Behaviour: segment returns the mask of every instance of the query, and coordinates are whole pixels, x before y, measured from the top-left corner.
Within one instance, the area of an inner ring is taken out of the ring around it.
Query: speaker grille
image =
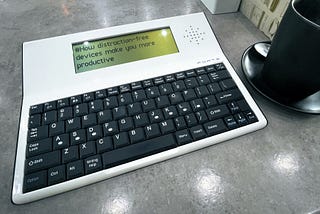
[[[185,31],[184,38],[188,40],[190,44],[191,43],[199,45],[201,41],[203,41],[204,40],[205,32],[204,32],[199,29],[199,27],[195,27],[191,25],[189,26],[185,29]]]

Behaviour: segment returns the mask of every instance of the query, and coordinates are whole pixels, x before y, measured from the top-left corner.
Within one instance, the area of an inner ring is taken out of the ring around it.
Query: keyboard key
[[[229,111],[226,105],[221,105],[214,107],[206,110],[206,112],[209,118],[209,120],[213,120],[219,118],[224,117],[229,115]]]
[[[148,139],[160,136],[161,134],[159,127],[159,125],[157,124],[150,124],[152,125],[145,126],[144,130],[147,138]]]
[[[36,156],[26,159],[25,164],[25,170],[26,174],[28,174],[33,172],[38,171],[52,167],[60,164],[61,156],[60,151],[55,151],[47,153],[46,153]]]
[[[176,147],[176,143],[174,138],[172,134],[167,134],[169,135],[164,135],[160,137],[147,140],[139,143],[133,144],[130,145],[119,149],[104,153],[102,155],[103,168],[109,168],[115,166],[135,160],[141,158],[154,154]]]
[[[206,75],[202,75],[197,77],[197,81],[198,81],[200,85],[206,85],[210,83],[210,80],[208,76]]]
[[[120,94],[118,98],[118,102],[120,106],[123,105],[127,105],[133,102],[133,100],[131,94],[132,93],[123,93],[125,94]]]
[[[142,109],[141,104],[137,102],[138,103],[133,103],[128,105],[127,107],[128,111],[128,115],[131,116],[141,113],[142,113]]]
[[[207,109],[208,108],[212,107],[216,105],[217,105],[217,103],[216,99],[214,95],[210,95],[210,96],[205,97],[202,99]]]
[[[61,121],[53,123],[49,126],[49,135],[50,137],[58,135],[63,134],[65,130],[65,126],[64,121]]]
[[[31,115],[29,118],[29,122],[28,126],[29,128],[33,128],[37,127],[41,125],[41,114],[34,114],[36,115]]]
[[[227,79],[222,81],[218,84],[221,86],[222,90],[228,90],[236,87],[236,85],[234,81],[232,80],[234,79]]]
[[[109,97],[112,96],[119,95],[119,92],[118,87],[114,87],[107,89],[107,92]]]
[[[113,112],[113,116],[114,120],[118,120],[127,116],[127,111],[125,106],[122,106],[114,108],[112,112]]]
[[[218,83],[210,83],[212,84],[208,84],[207,87],[210,93],[210,94],[215,95],[216,93],[221,91],[221,89]]]
[[[51,185],[59,183],[65,181],[66,179],[65,165],[61,165],[49,169],[48,172],[48,185]]]
[[[56,101],[52,101],[50,102],[44,103],[44,112],[51,111],[51,110],[55,110],[56,108]]]
[[[66,122],[66,132],[69,132],[80,129],[81,127],[80,118],[78,117],[70,119],[69,118]]]
[[[78,96],[74,96],[70,97],[70,104],[72,105],[76,105],[81,103],[82,101],[82,99],[80,95],[76,95]]]
[[[234,89],[230,90],[218,93],[217,95],[216,93],[216,97],[218,101],[220,104],[224,104],[232,101],[237,100],[241,98],[242,98],[242,96],[241,92],[237,89]]]
[[[106,109],[110,109],[114,108],[118,106],[118,102],[117,97],[113,96],[111,97],[105,98],[104,103],[104,108]]]
[[[193,139],[195,140],[199,140],[205,138],[207,136],[202,126],[200,125],[190,128],[190,132],[192,136]]]
[[[225,70],[222,70],[214,72],[208,74],[209,78],[211,82],[216,82],[224,79],[229,78],[229,73]]]
[[[205,106],[202,100],[203,99],[195,99],[197,100],[192,100],[190,103],[193,111],[195,112],[205,109]]]
[[[143,87],[145,88],[153,86],[153,81],[151,80],[144,80],[143,83]]]
[[[228,128],[231,129],[237,128],[238,126],[238,125],[233,116],[231,115],[229,116],[224,118],[225,123],[226,123]]]
[[[66,108],[62,108],[58,110],[58,119],[59,121],[64,120],[65,120],[69,119],[73,117],[73,112],[72,107],[64,107]]]
[[[170,120],[167,120],[159,123],[160,129],[162,134],[167,134],[175,131],[176,130],[173,122],[171,118]]]
[[[148,98],[154,98],[160,96],[160,93],[158,87],[151,87],[146,89],[146,94]]]
[[[139,102],[143,100],[146,100],[147,98],[146,94],[144,90],[136,90],[138,91],[134,91],[132,94],[133,100],[135,102]]]
[[[197,68],[195,69],[198,75],[202,75],[206,73],[206,71],[204,67],[200,68]]]
[[[32,156],[38,155],[44,153],[52,151],[52,140],[51,138],[47,138],[45,139],[29,143],[27,145],[26,157],[28,158]]]
[[[84,143],[83,143],[79,145],[79,154],[81,159],[84,159],[85,158],[96,154],[96,150],[95,143],[94,141],[89,141]]]
[[[98,125],[91,127],[87,128],[87,140],[89,141],[96,140],[102,137],[103,137],[103,135],[102,130],[100,125]]]
[[[197,119],[200,124],[207,122],[208,122],[208,118],[205,112],[206,111],[200,111],[195,113]]]
[[[29,113],[30,115],[39,114],[43,112],[43,104],[38,104],[40,105],[34,105],[30,107]]]
[[[43,125],[47,125],[57,121],[57,112],[56,110],[52,110],[54,111],[45,112],[42,117],[42,123]]]
[[[247,118],[248,123],[253,123],[258,121],[257,117],[255,115],[252,111],[248,111],[244,113],[246,118]]]
[[[207,123],[206,123],[203,125],[206,132],[209,136],[215,135],[221,133],[228,130],[227,129],[227,128],[224,123],[222,119],[218,119],[218,120],[211,121]]]
[[[228,106],[232,114],[234,114],[240,112],[241,110],[237,102],[235,101],[231,101],[233,102],[228,103]]]
[[[192,142],[192,138],[188,130],[189,129],[186,129],[179,131],[175,133],[176,138],[179,145],[182,145]]]
[[[143,128],[139,128],[129,131],[129,135],[130,141],[132,143],[142,142],[141,141],[145,140],[145,136]]]
[[[101,156],[99,155],[96,155],[89,157],[85,159],[84,163],[85,167],[85,174],[89,174],[100,170],[102,169],[102,163]]]
[[[131,83],[131,86],[132,90],[136,90],[144,88],[143,87],[141,82],[135,82]]]
[[[199,98],[207,96],[210,94],[206,86],[199,86],[201,87],[196,87],[195,90],[196,93]]]
[[[67,173],[67,178],[68,180],[76,178],[81,176],[84,175],[84,171],[83,160],[77,160],[79,161],[72,162],[67,164],[66,171],[67,171],[66,175]]]
[[[187,102],[183,102],[185,103],[181,103],[177,105],[177,110],[178,108],[179,115],[185,115],[191,113],[192,113],[192,109],[189,103]]]
[[[164,84],[159,86],[159,90],[161,95],[167,95],[173,92],[173,90],[171,84],[167,83],[168,84]]]
[[[240,126],[243,126],[248,124],[248,122],[244,115],[242,113],[238,113],[234,115],[234,117],[237,122]]]
[[[69,146],[69,136],[66,132],[66,134],[59,135],[55,137],[53,137],[53,150],[61,149],[65,148]]]
[[[98,124],[106,123],[107,122],[112,121],[112,111],[110,110],[103,110],[105,111],[101,111],[97,113]]]
[[[106,90],[99,90],[94,93],[95,94],[95,98],[98,99],[103,99],[107,97],[107,93]]]
[[[197,94],[196,96],[194,89],[187,89],[189,90],[184,90],[182,93],[185,101],[189,101],[197,98]]]
[[[179,91],[185,90],[186,88],[186,86],[183,80],[179,80],[177,81],[172,83],[173,90],[176,92]]]
[[[186,78],[186,76],[184,72],[181,72],[176,74],[176,79],[178,80],[182,80]]]
[[[114,149],[119,148],[129,145],[130,143],[128,136],[129,135],[125,132],[120,132],[122,133],[116,134],[113,136]]]
[[[156,105],[154,100],[152,99],[148,99],[150,100],[146,100],[141,103],[143,111],[146,112],[148,112],[152,110],[156,109]]]
[[[197,78],[192,77],[192,78],[185,79],[185,82],[184,80],[186,87],[190,89],[190,88],[194,88],[198,86],[199,85],[196,79]]]
[[[119,123],[119,128],[120,132],[125,131],[126,131],[130,130],[134,128],[133,119],[131,117],[128,117],[124,118],[118,121]]]
[[[47,171],[45,170],[43,171],[41,171],[31,174],[25,176],[24,180],[23,193],[33,191],[47,186]]]
[[[96,125],[97,123],[97,121],[96,114],[92,113],[92,114],[82,116],[81,118],[82,122],[82,128],[85,128]]]
[[[170,102],[168,96],[159,96],[161,97],[157,97],[155,100],[157,105],[157,108],[161,108],[159,109],[166,107],[170,105]]]
[[[214,66],[216,70],[225,70],[226,68],[223,63],[217,63],[219,64],[215,64]]]
[[[197,75],[195,71],[196,70],[189,70],[185,72],[186,77],[196,77]]]
[[[187,128],[187,125],[183,116],[179,116],[181,117],[178,117],[174,119],[175,125],[177,129],[177,130],[181,130],[182,129]]]
[[[83,100],[83,102],[89,102],[94,100],[94,94],[92,91],[91,93],[87,93],[83,94],[82,98]]]
[[[75,105],[73,109],[74,113],[74,117],[77,117],[82,116],[88,114],[88,105],[87,103],[83,103],[81,104]]]
[[[33,128],[29,129],[28,134],[27,141],[30,142],[46,138],[48,137],[48,127],[46,124],[45,126],[41,126],[36,128]]]
[[[119,89],[120,93],[124,93],[132,91],[131,90],[130,85],[128,84],[124,85],[119,86]]]
[[[214,65],[208,65],[210,66],[206,66],[205,68],[208,73],[211,72],[217,71]]]
[[[72,147],[64,148],[62,151],[62,163],[66,163],[80,159],[79,158],[79,152],[78,148],[80,147],[76,146],[70,146]]]
[[[174,118],[178,116],[179,116],[178,113],[178,112],[175,106],[170,106],[165,108],[164,107],[163,112],[165,119],[169,119]]]
[[[175,80],[175,78],[173,74],[169,75],[166,75],[165,77],[165,81],[168,83],[174,82]]]
[[[103,128],[104,136],[111,135],[113,135],[119,132],[118,126],[116,121],[110,121],[112,122],[105,123],[103,126]]]
[[[147,114],[146,113],[143,113],[141,114],[136,115],[133,117],[135,125],[137,127],[147,126],[145,125],[149,124],[149,119]]]
[[[150,121],[150,123],[157,123],[164,120],[164,117],[161,110],[160,109],[156,109],[158,110],[151,111],[148,113]]]
[[[250,110],[250,108],[246,101],[244,100],[241,100],[237,101],[238,106],[240,107],[241,111],[246,111]]]
[[[108,136],[97,140],[96,143],[97,154],[98,153],[100,153],[108,151],[113,150],[113,146],[112,137]]]
[[[101,100],[95,100],[88,103],[89,112],[92,113],[98,112],[103,110],[103,101]]]
[[[169,97],[171,104],[175,105],[176,104],[180,103],[184,101],[182,96],[180,92],[177,92],[170,94]]]
[[[197,125],[197,120],[195,116],[196,115],[192,113],[185,116],[185,118],[186,122],[188,127],[192,127],[196,125]]]
[[[86,141],[86,131],[84,129],[81,129],[74,131],[70,133],[70,141],[71,145],[75,145],[83,143]]]
[[[165,81],[163,77],[162,77],[158,77],[153,79],[154,81],[154,85],[157,85],[155,86],[160,85],[165,83]]]

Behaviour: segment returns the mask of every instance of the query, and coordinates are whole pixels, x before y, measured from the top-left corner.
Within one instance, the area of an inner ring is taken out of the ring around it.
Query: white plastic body
[[[194,14],[119,26],[68,35],[23,43],[23,102],[21,112],[12,195],[13,202],[17,204],[27,203],[93,183],[130,171],[193,151],[263,128],[267,123],[265,118],[240,80],[233,68],[224,55],[208,22],[203,13]],[[31,192],[23,193],[23,186],[29,110],[30,106],[41,103],[123,84],[191,69],[221,62],[223,62],[258,119],[258,122],[221,134],[204,139],[160,153],[111,168]],[[179,49],[179,53],[162,56],[128,63],[76,74],[73,61],[72,44],[77,42],[120,35],[142,31],[162,28],[163,27],[170,27]],[[202,36],[201,41],[196,41],[185,36],[192,29]]]
[[[212,14],[229,13],[238,11],[239,5],[241,1],[242,0],[201,0],[204,4],[209,10]]]

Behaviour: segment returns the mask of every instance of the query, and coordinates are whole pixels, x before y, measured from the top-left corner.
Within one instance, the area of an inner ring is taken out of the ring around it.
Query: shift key
[[[61,160],[61,154],[59,150],[56,151],[47,153],[45,153],[41,155],[35,156],[26,160],[25,165],[25,174],[28,174],[33,172],[38,171],[49,168],[53,167],[60,164]]]

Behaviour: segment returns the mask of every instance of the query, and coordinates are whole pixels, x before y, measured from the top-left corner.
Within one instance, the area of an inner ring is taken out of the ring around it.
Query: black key
[[[241,92],[237,89],[233,89],[231,90],[230,90],[218,93],[217,95],[216,93],[216,97],[219,103],[222,104],[226,103],[242,98],[242,96]]]
[[[107,97],[107,95],[106,90],[99,90],[95,92],[95,98],[98,99],[103,99]]]
[[[176,92],[171,94],[170,93],[169,97],[171,104],[172,104],[174,105],[184,101],[182,96],[180,92]]]
[[[206,110],[206,112],[209,118],[209,120],[213,120],[219,118],[224,117],[229,115],[229,111],[226,105],[221,105],[214,107]]]
[[[173,122],[171,118],[170,120],[167,120],[159,123],[160,129],[162,134],[167,134],[175,131],[176,130]]]
[[[132,143],[142,142],[141,141],[145,140],[145,136],[143,128],[139,128],[129,131],[129,135],[130,141]]]
[[[67,178],[68,180],[76,178],[81,176],[84,175],[84,171],[83,160],[77,160],[79,161],[72,162],[67,164],[66,170]]]
[[[112,121],[112,111],[110,110],[103,110],[105,111],[101,111],[97,113],[97,117],[99,125],[100,124],[105,123],[111,121]]]
[[[175,139],[174,138],[172,134],[168,134],[157,138],[149,139],[149,140],[134,144],[115,150],[108,152],[102,154],[103,167],[108,168],[125,163],[154,154],[176,147]]]
[[[177,110],[175,106],[170,106],[165,108],[164,107],[163,112],[165,119],[169,119],[174,118],[178,116],[178,114]]]
[[[204,67],[200,67],[202,68],[197,68],[195,69],[198,75],[202,75],[206,73],[206,71]]]
[[[186,77],[189,77],[187,78],[192,77],[196,77],[197,75],[195,71],[196,70],[189,70],[185,72]]]
[[[210,81],[207,75],[202,75],[197,77],[197,81],[198,81],[200,85],[206,85],[210,83]]]
[[[82,99],[80,95],[76,95],[78,96],[74,96],[70,97],[70,105],[76,105],[81,103],[82,101]]]
[[[57,121],[57,112],[58,111],[55,110],[51,111],[43,113],[42,118],[42,123],[43,125],[47,125]]]
[[[166,107],[170,105],[170,102],[168,96],[159,96],[161,97],[157,97],[155,100],[158,108],[162,108]]]
[[[186,78],[186,76],[184,72],[181,72],[176,74],[176,79],[178,80],[182,80]]]
[[[84,160],[85,168],[85,174],[89,174],[100,170],[102,169],[102,163],[101,156],[99,155],[95,155],[90,157],[89,157]]]
[[[42,188],[47,186],[47,171],[45,170],[43,171],[37,172],[32,174],[26,175],[24,179],[23,192],[28,192]]]
[[[203,125],[205,130],[209,136],[215,135],[223,132],[228,130],[224,123],[222,119],[218,119],[218,120],[211,121],[207,123],[206,123]]]
[[[98,125],[91,127],[87,128],[87,140],[90,141],[98,139],[102,137],[103,137],[103,135],[102,130],[100,125]]]
[[[153,79],[154,81],[154,85],[157,85],[155,86],[160,85],[165,83],[165,81],[163,77],[162,77],[158,77]]]
[[[64,133],[65,127],[64,121],[61,121],[57,122],[50,124],[49,129],[49,135],[50,137],[58,135]]]
[[[161,134],[159,127],[159,125],[157,124],[150,124],[152,125],[145,126],[144,130],[146,134],[147,139],[148,139],[160,136]]]
[[[208,118],[205,112],[206,111],[198,111],[200,112],[196,112],[195,114],[199,123],[201,124],[207,122],[208,122]]]
[[[214,95],[211,95],[203,98],[204,103],[206,106],[206,108],[209,108],[214,106],[218,104],[217,103],[216,99]]]
[[[51,111],[56,109],[56,101],[52,101],[50,102],[44,103],[44,112],[46,112]]]
[[[205,109],[205,106],[202,100],[203,99],[195,99],[197,100],[192,100],[190,103],[193,110],[195,112]]]
[[[208,74],[209,78],[211,82],[216,82],[224,79],[229,78],[229,72],[228,74],[227,70],[221,70],[219,71],[213,72]]]
[[[59,121],[64,120],[65,120],[69,119],[73,117],[73,112],[72,107],[64,107],[66,108],[62,108],[58,110],[58,119]]]
[[[75,131],[74,131],[70,133],[70,141],[71,145],[76,145],[82,143],[84,143],[86,140],[86,133],[84,129],[80,129]]]
[[[79,152],[78,148],[80,147],[76,146],[70,146],[72,147],[64,148],[62,151],[62,163],[66,163],[80,159],[79,158]]]
[[[82,116],[88,114],[88,107],[87,103],[84,103],[76,105],[73,107],[74,113],[74,117],[77,117]]]
[[[122,133],[116,134],[113,136],[114,149],[119,148],[129,145],[130,143],[128,136],[129,135],[125,132],[120,132]]]
[[[127,105],[133,102],[133,100],[131,94],[132,93],[123,93],[125,94],[120,94],[118,98],[118,101],[119,105]]]
[[[96,125],[97,123],[97,121],[96,114],[92,113],[92,114],[82,116],[81,118],[82,122],[82,128],[85,128]]]
[[[172,83],[173,90],[176,92],[179,91],[185,90],[186,88],[185,84],[183,80],[179,80],[177,81]]]
[[[98,112],[103,110],[103,101],[99,99],[100,100],[95,100],[88,103],[89,111],[91,113],[93,113]]]
[[[237,102],[235,101],[231,101],[233,102],[228,103],[228,106],[232,114],[234,114],[240,112],[241,110]]]
[[[131,116],[141,113],[142,113],[142,109],[141,104],[137,102],[138,103],[129,104],[127,107],[128,111],[128,115]]]
[[[143,83],[143,87],[145,87],[145,88],[153,86],[153,81],[151,80],[144,80]]]
[[[247,125],[248,123],[248,122],[245,116],[241,113],[238,113],[234,115],[234,117],[237,122],[240,126]]]
[[[237,128],[238,126],[238,125],[233,116],[231,115],[229,116],[224,118],[225,123],[226,123],[228,128],[231,129]]]
[[[92,91],[91,93],[87,93],[83,94],[83,98],[82,96],[83,99],[83,102],[89,102],[94,100],[94,94]]]
[[[222,63],[217,63],[219,64],[215,64],[214,66],[216,70],[225,70],[226,68],[224,64]]]
[[[67,134],[63,134],[58,136],[57,136],[53,138],[53,150],[61,149],[65,148],[69,146],[69,135]]]
[[[184,80],[184,81],[187,88],[194,88],[198,86],[199,85],[195,77],[190,78]]]
[[[156,109],[158,110],[151,111],[148,113],[150,121],[150,123],[157,123],[164,120],[164,118],[161,110],[160,109]]]
[[[199,98],[204,97],[210,95],[210,94],[206,86],[199,86],[201,87],[196,87],[195,90],[196,93]]]
[[[149,119],[147,114],[145,113],[140,114],[136,115],[133,117],[134,121],[136,127],[141,127],[146,125],[149,124]]]
[[[30,115],[39,114],[43,112],[43,104],[38,104],[40,105],[34,105],[30,107],[29,113]]]
[[[111,97],[105,98],[104,103],[104,108],[106,109],[110,109],[114,108],[118,106],[118,102],[117,97],[113,96]]]
[[[45,126],[41,126],[36,128],[32,128],[28,130],[28,133],[27,142],[30,142],[46,138],[48,137],[48,127],[46,124]]]
[[[192,142],[192,138],[188,130],[189,129],[183,129],[185,130],[177,131],[175,134],[177,141],[178,144],[181,145],[182,145]]]
[[[124,106],[119,106],[121,107],[117,107],[113,109],[113,116],[114,120],[116,120],[126,117],[127,115],[126,107]]]
[[[240,107],[241,111],[246,111],[250,110],[250,108],[246,101],[244,100],[239,100],[241,101],[237,101],[238,106]]]
[[[51,138],[47,138],[42,140],[33,142],[27,144],[26,156],[27,158],[33,156],[48,152],[52,151],[52,140]]]
[[[81,128],[80,118],[78,117],[70,119],[69,118],[66,122],[66,132],[70,132]]]
[[[132,91],[131,90],[130,85],[128,84],[124,85],[119,86],[120,93],[124,93]]]
[[[35,115],[31,115],[29,118],[29,122],[28,126],[29,128],[33,128],[37,127],[41,125],[41,114],[33,114]]]
[[[65,165],[61,165],[49,169],[48,172],[48,185],[51,185],[59,183],[65,181],[66,179]]]
[[[89,141],[84,143],[83,143],[79,145],[79,148],[80,158],[83,159],[85,158],[96,154],[96,150],[95,143],[94,141]]]
[[[26,159],[25,164],[25,173],[28,174],[33,172],[38,171],[52,167],[60,164],[61,156],[60,151],[54,151],[52,152],[46,153],[36,156]]]
[[[188,127],[192,127],[196,125],[197,125],[197,120],[194,114],[192,113],[187,115],[186,114],[185,119],[187,123]]]
[[[234,81],[232,80],[234,79],[228,79],[224,80],[220,82],[219,83],[223,91],[224,90],[228,90],[236,87],[236,85]]]
[[[118,121],[119,123],[119,128],[120,132],[125,131],[126,131],[130,130],[134,128],[133,119],[131,117],[128,117],[124,118]]]
[[[160,93],[158,87],[151,87],[146,89],[146,94],[148,98],[154,98],[160,96]]]
[[[189,90],[184,90],[182,93],[185,101],[189,101],[197,98],[196,93],[195,95],[194,89],[187,89]]]
[[[247,119],[248,123],[253,123],[258,121],[257,117],[255,115],[252,111],[248,111],[244,113],[244,114]]]
[[[131,83],[131,86],[132,90],[138,90],[143,88],[142,83],[140,82],[135,82]]]
[[[146,112],[156,109],[156,105],[154,99],[151,99],[147,100],[143,100],[145,101],[141,102],[142,106],[144,112]]]
[[[118,126],[116,121],[110,121],[112,122],[105,123],[103,126],[103,128],[104,136],[111,135],[113,135],[119,132]]]
[[[208,73],[211,72],[217,71],[214,65],[208,65],[210,66],[206,66],[205,68]]]
[[[212,84],[208,84],[207,87],[211,95],[212,94],[213,95],[221,91],[221,89],[218,83],[210,83]]]
[[[137,90],[136,92],[135,90],[132,94],[133,100],[135,102],[139,102],[143,100],[147,99],[146,95],[144,90]]]
[[[206,137],[206,134],[202,126],[200,125],[190,128],[190,132],[194,140],[198,140],[202,139]]]
[[[109,98],[110,96],[119,95],[119,91],[117,87],[111,87],[113,88],[108,88],[107,91]]]
[[[161,95],[167,95],[173,92],[173,91],[172,87],[170,83],[166,83],[168,84],[164,84],[159,86],[159,90]]]
[[[192,109],[189,103],[187,102],[183,102],[185,103],[181,103],[177,105],[177,110],[178,108],[179,115],[185,115],[191,113],[192,113]]]
[[[175,80],[175,78],[173,74],[169,75],[166,75],[165,77],[165,81],[168,83],[174,82]]]
[[[113,150],[113,146],[112,137],[108,136],[103,138],[102,138],[96,141],[96,145],[97,153],[102,153],[108,151]]]
[[[183,129],[187,127],[187,125],[183,116],[179,116],[181,117],[178,117],[174,119],[175,125],[177,129],[178,130],[179,130]]]

